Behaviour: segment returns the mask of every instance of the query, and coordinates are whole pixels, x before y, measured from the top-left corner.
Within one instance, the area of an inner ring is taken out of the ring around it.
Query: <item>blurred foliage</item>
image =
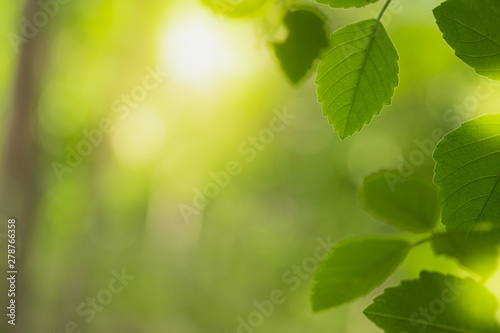
[[[281,43],[274,44],[275,53],[278,58],[284,71],[291,81],[296,84],[307,74],[322,51],[328,44],[328,36],[323,18],[315,13],[308,10],[296,10],[298,11],[288,12],[283,21],[287,27],[288,33],[286,40]]]
[[[429,153],[417,166],[408,162],[413,151],[422,151],[418,143],[444,134],[462,122],[482,114],[497,112],[500,106],[499,85],[477,77],[473,70],[456,58],[437,29],[431,11],[440,1],[401,1],[388,10],[384,23],[399,50],[401,79],[394,103],[364,128],[363,132],[341,143],[322,115],[313,77],[298,88],[290,86],[265,36],[274,32],[282,13],[271,4],[253,3],[241,11],[259,8],[252,14],[255,19],[226,19],[198,1],[151,0],[147,1],[89,0],[61,3],[58,11],[34,38],[40,46],[35,58],[39,84],[34,101],[31,135],[36,141],[37,203],[24,272],[28,297],[20,301],[29,309],[30,321],[21,319],[23,332],[61,332],[69,321],[76,321],[83,332],[237,332],[240,317],[244,320],[276,289],[282,290],[286,298],[256,331],[263,332],[381,332],[361,314],[381,288],[356,302],[313,316],[308,300],[312,274],[301,268],[318,246],[317,238],[330,236],[333,242],[364,234],[392,234],[395,228],[376,221],[361,208],[357,191],[364,177],[380,169],[397,169],[402,165],[431,177],[434,163]],[[401,278],[417,278],[422,268],[466,277],[453,260],[434,257],[428,245],[417,248],[383,287],[396,285]],[[180,204],[193,205],[193,198],[232,160],[238,161],[242,171],[186,223],[179,209]],[[123,267],[135,278],[87,324],[76,312],[79,305],[98,294]],[[18,57],[8,38],[2,38],[0,57],[0,101],[3,105],[1,118],[6,130]],[[68,152],[87,139],[83,132],[101,128],[103,119],[110,119],[114,127],[88,155],[59,181],[52,163],[65,164]],[[330,32],[354,21],[375,17],[382,3],[355,10],[334,10],[307,0],[307,5],[325,9]],[[1,34],[21,33],[23,2],[3,2],[0,24]],[[169,74],[141,101],[129,106],[122,98],[130,95],[158,65]],[[269,128],[276,110],[285,110],[296,117],[268,142],[264,128]],[[252,137],[260,137],[255,159],[249,162],[239,147],[250,148]],[[181,46],[192,53],[177,54],[176,34],[194,37],[193,43]],[[195,68],[181,61],[196,54],[210,64],[207,68]],[[500,274],[497,270],[486,285],[500,298]],[[211,50],[204,41],[206,35],[217,36],[218,50]],[[114,110],[127,104],[128,116]],[[471,95],[478,100],[477,106],[468,104]],[[5,221],[9,211],[1,212]]]

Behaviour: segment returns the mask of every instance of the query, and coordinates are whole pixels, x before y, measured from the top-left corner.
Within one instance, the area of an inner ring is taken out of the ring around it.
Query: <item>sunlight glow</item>
[[[203,14],[191,15],[181,20],[169,27],[163,42],[162,55],[169,71],[174,78],[184,82],[200,84],[213,84],[215,80],[225,72],[227,73],[234,69],[237,55],[236,50],[228,37],[227,31],[218,20],[207,13]]]

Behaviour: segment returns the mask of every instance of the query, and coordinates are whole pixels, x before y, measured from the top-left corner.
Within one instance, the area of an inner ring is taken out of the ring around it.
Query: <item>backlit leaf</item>
[[[445,40],[454,49],[457,56],[470,66],[474,68],[478,73],[494,79],[500,79],[500,1],[496,0],[449,0],[434,9],[434,15]]]
[[[399,80],[398,54],[392,42],[382,24],[374,18],[341,28],[331,35],[329,49],[321,56],[316,78],[318,99],[322,104],[323,113],[342,139],[347,137],[360,130],[366,124],[370,122],[374,115],[379,114],[384,105],[389,105]]]
[[[500,328],[495,320],[495,314],[498,304],[496,298],[481,284],[471,279],[461,279],[453,276],[423,271],[419,279],[402,281],[400,286],[386,289],[383,294],[374,299],[373,303],[364,310],[364,314],[387,333],[417,333],[421,332],[430,333],[500,333]]]
[[[436,161],[434,181],[440,188],[439,193],[442,209],[442,221],[449,231],[472,232],[482,232],[494,240],[500,240],[500,121],[500,115],[486,115],[465,123],[455,130],[447,134],[439,143],[434,153],[434,157]]]
[[[389,238],[359,238],[344,242],[333,248],[331,252],[321,264],[316,274],[311,296],[312,308],[317,311],[349,302],[367,294],[385,281],[389,276],[405,258],[411,246],[407,241]]]
[[[432,182],[415,175],[404,178],[399,181],[392,183],[391,178],[387,176],[391,171],[384,170],[366,177],[361,192],[361,200],[365,208],[376,217],[385,222],[402,229],[418,233],[430,231],[436,224],[439,218],[438,191]]]
[[[496,271],[498,264],[498,260],[499,252],[497,243],[486,240],[469,237],[466,235],[446,235],[437,236],[430,241],[436,254],[442,254],[457,259],[461,265],[468,268],[485,278],[489,277]]]

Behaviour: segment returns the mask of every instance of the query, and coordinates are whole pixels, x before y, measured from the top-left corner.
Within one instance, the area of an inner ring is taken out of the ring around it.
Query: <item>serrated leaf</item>
[[[364,310],[364,314],[379,327],[389,333],[399,332],[412,333],[499,333],[500,329],[494,318],[498,303],[495,297],[481,284],[471,279],[461,279],[454,276],[422,271],[419,279],[402,281],[400,286],[386,289],[383,294],[374,299],[373,303]]]
[[[411,247],[409,243],[403,240],[388,238],[359,238],[346,241],[333,248],[330,253],[321,264],[316,273],[311,295],[311,299],[313,310],[317,311],[347,303],[367,294],[385,281],[388,277],[404,259]]]
[[[450,235],[446,234],[441,236],[437,236],[431,240],[431,243],[435,253],[445,255],[454,258],[463,266],[482,276],[484,278],[488,278],[496,271],[498,264],[498,259],[499,253],[497,244],[487,240],[471,238],[464,235]]]
[[[474,68],[478,73],[494,79],[500,80],[500,1],[496,0],[449,0],[434,9],[434,15],[445,40],[454,49],[457,56],[470,66]]]
[[[390,105],[395,88],[398,84],[398,54],[383,25],[376,19],[372,19],[346,26],[333,33],[330,38],[330,45],[326,52],[321,56],[316,78],[318,99],[322,104],[323,113],[342,139],[347,137],[358,131],[376,115],[379,114],[384,105]]]
[[[333,8],[344,8],[361,7],[372,4],[373,3],[375,3],[379,0],[315,0],[318,2],[324,4],[326,4]]]
[[[275,53],[279,60],[283,70],[292,83],[297,84],[308,72],[311,68],[314,62],[319,56],[320,50],[328,46],[328,34],[326,24],[324,19],[315,13],[309,10],[296,10],[288,13],[283,21],[288,29],[288,38],[282,43],[278,44],[274,44]]]
[[[361,200],[365,208],[372,214],[379,219],[401,229],[419,233],[430,231],[436,224],[439,218],[438,191],[434,184],[419,176],[414,175],[404,178],[394,183],[388,175],[397,171],[382,170],[365,178],[363,186],[361,190]]]
[[[439,196],[442,208],[442,221],[449,231],[482,233],[494,240],[500,240],[500,115],[485,115],[462,124],[459,128],[447,134],[439,143],[434,153],[434,157],[436,161],[434,181],[439,187]]]

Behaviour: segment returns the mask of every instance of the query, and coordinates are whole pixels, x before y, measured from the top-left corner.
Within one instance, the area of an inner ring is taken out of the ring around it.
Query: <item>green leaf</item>
[[[201,0],[203,4],[211,8],[216,14],[225,16],[231,18],[239,18],[252,15],[256,13],[268,0]]]
[[[421,177],[414,175],[395,182],[390,177],[391,173],[397,173],[397,171],[382,170],[365,178],[363,186],[361,190],[361,200],[365,208],[377,218],[401,229],[419,233],[430,231],[436,224],[439,218],[438,191],[434,184]]]
[[[331,252],[321,264],[315,276],[315,281],[312,288],[311,300],[314,311],[317,311],[347,303],[367,294],[385,281],[388,277],[404,259],[411,247],[409,243],[403,240],[388,238],[359,238],[346,241],[333,248]]]
[[[329,5],[330,7],[337,8],[344,8],[361,7],[372,4],[373,3],[375,3],[379,0],[315,0],[320,3]]]
[[[443,235],[438,235],[431,240],[432,246],[436,254],[442,254],[457,259],[460,264],[485,278],[489,278],[496,271],[498,264],[498,259],[499,253],[497,244],[493,242],[485,240],[481,240],[469,237],[465,235],[453,235],[445,234]]]
[[[329,49],[321,56],[316,78],[318,99],[322,104],[323,113],[342,139],[347,137],[360,130],[366,124],[370,122],[374,115],[379,114],[384,105],[390,105],[395,88],[398,84],[398,54],[383,25],[374,18],[341,28],[331,35]]]
[[[499,333],[500,329],[494,318],[498,303],[495,297],[481,284],[471,279],[462,279],[449,275],[422,271],[419,279],[402,281],[400,286],[386,289],[383,294],[374,299],[373,303],[364,310],[364,314],[379,327],[389,333],[399,332],[414,333],[422,332],[429,333]]]
[[[309,10],[298,10],[287,13],[284,21],[289,33],[287,38],[282,44],[274,44],[275,53],[280,61],[282,68],[292,83],[296,84],[309,72],[314,62],[319,56],[320,50],[328,46],[328,33],[324,18]]]
[[[486,115],[462,124],[459,128],[447,134],[439,143],[434,153],[434,157],[436,161],[434,181],[440,188],[439,193],[442,209],[442,221],[449,231],[453,231],[482,233],[494,240],[500,240],[500,115]]]
[[[434,15],[445,40],[454,49],[457,56],[470,66],[474,68],[478,73],[494,79],[500,80],[500,1],[496,0],[449,0],[434,9]]]

